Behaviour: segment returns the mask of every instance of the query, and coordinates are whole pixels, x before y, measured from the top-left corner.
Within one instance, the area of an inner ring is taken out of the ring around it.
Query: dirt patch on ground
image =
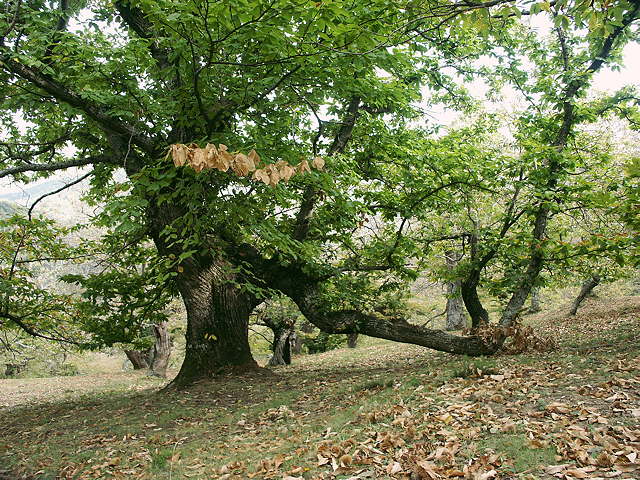
[[[143,373],[132,372],[79,376],[69,376],[42,378],[8,379],[0,380],[0,409],[6,409],[17,406],[51,402],[73,397],[76,398],[83,394],[125,389],[133,391],[155,388],[165,383],[166,381],[147,376]]]

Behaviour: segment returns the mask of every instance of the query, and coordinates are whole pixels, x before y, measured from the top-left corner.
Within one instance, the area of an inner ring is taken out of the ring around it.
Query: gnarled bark
[[[262,324],[268,327],[273,333],[273,339],[271,349],[273,353],[268,363],[269,366],[287,365],[291,364],[291,355],[294,348],[294,342],[298,341],[295,332],[296,318],[274,318],[265,312],[261,316]]]
[[[268,363],[269,366],[287,365],[291,365],[291,352],[292,330],[287,328],[282,328],[274,331],[274,338],[272,348],[273,353]]]
[[[171,352],[171,339],[168,332],[168,322],[162,322],[153,326],[153,330],[155,341],[152,352],[152,358],[150,367],[150,373],[155,376],[166,378],[166,374]]]
[[[125,354],[133,366],[133,370],[142,370],[149,369],[149,373],[154,376],[165,377],[171,351],[171,341],[168,332],[168,327],[167,322],[163,322],[152,326],[151,329],[155,339],[154,344],[149,351],[129,350],[125,350]]]
[[[144,352],[136,350],[124,350],[125,354],[133,366],[133,370],[140,370],[149,368],[148,358],[147,356],[147,352]]]
[[[258,369],[258,365],[252,357],[248,336],[249,315],[258,303],[254,296],[240,287],[242,279],[232,271],[232,266],[224,259],[206,254],[199,254],[185,259],[181,264],[175,280],[186,310],[187,320],[185,355],[181,369],[170,385],[184,387],[202,378],[211,377],[229,370],[242,371]],[[175,204],[171,205],[165,204],[161,206],[151,203],[148,213],[150,221],[150,229],[155,245],[161,255],[177,257],[182,251],[167,241],[163,231],[185,214],[185,209]]]
[[[255,298],[238,287],[224,262],[218,260],[204,268],[198,268],[194,261],[185,266],[183,274],[178,277],[178,286],[186,308],[188,321],[187,325],[185,358],[181,368],[173,383],[178,387],[186,385],[198,379],[215,375],[230,369],[244,371],[258,368],[257,364],[252,356],[248,339],[249,316],[256,304]]]

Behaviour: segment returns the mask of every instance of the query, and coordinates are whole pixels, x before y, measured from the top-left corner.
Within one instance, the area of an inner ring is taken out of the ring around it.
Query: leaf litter
[[[499,356],[489,360],[478,361],[387,342],[353,350],[346,349],[297,359],[295,365],[276,369],[276,375],[251,380],[228,377],[202,383],[188,391],[159,394],[149,391],[31,406],[11,410],[1,420],[0,463],[11,465],[13,474],[33,478],[55,472],[58,478],[166,478],[170,478],[271,479],[467,479],[474,480],[519,478],[574,479],[640,478],[640,345],[621,341],[601,333],[623,327],[632,332],[639,328],[640,301],[636,299],[610,309],[597,308],[571,321],[552,314],[532,319],[537,333],[563,339],[555,352]],[[58,441],[58,450],[48,445]],[[580,343],[573,341],[579,331]],[[598,348],[582,348],[595,343]]]

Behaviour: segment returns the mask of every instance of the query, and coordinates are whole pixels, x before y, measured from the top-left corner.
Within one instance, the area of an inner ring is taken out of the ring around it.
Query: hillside
[[[57,194],[45,197],[36,207],[35,214],[41,214],[53,219],[65,225],[71,225],[86,220],[92,210],[80,199],[88,187],[88,179]],[[19,184],[3,185],[0,194],[0,204],[9,203],[26,209],[42,196],[59,189],[80,175],[76,172],[63,173],[48,179],[42,180],[29,184]]]
[[[0,220],[5,218],[10,217],[17,213],[26,213],[26,210],[21,206],[10,201],[0,200]]]
[[[185,478],[346,479],[535,478],[639,478],[640,466],[640,296],[590,301],[576,318],[567,318],[560,312],[549,312],[526,319],[541,336],[558,340],[552,351],[470,359],[368,338],[363,347],[295,358],[294,365],[240,378],[227,377],[201,383],[187,391],[157,392],[157,381],[132,374],[64,379],[64,387],[48,394],[49,403],[43,403],[33,382],[33,402],[1,411],[0,428],[3,433],[1,460],[11,478],[114,478],[176,479]],[[22,379],[0,383],[0,389],[18,388]],[[91,393],[86,386],[96,381],[101,384]]]

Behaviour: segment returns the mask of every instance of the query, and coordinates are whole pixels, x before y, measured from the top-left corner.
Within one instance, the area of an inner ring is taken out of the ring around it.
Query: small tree
[[[574,316],[576,315],[579,308],[583,301],[590,295],[591,295],[595,287],[600,283],[601,277],[595,274],[589,278],[582,283],[580,291],[575,299],[569,312],[569,315]]]
[[[282,297],[276,297],[269,300],[258,307],[254,313],[256,325],[268,327],[271,331],[273,335],[271,343],[272,355],[268,362],[269,366],[287,365],[291,364],[293,347],[296,341],[296,324],[301,318],[300,313],[293,303]]]

